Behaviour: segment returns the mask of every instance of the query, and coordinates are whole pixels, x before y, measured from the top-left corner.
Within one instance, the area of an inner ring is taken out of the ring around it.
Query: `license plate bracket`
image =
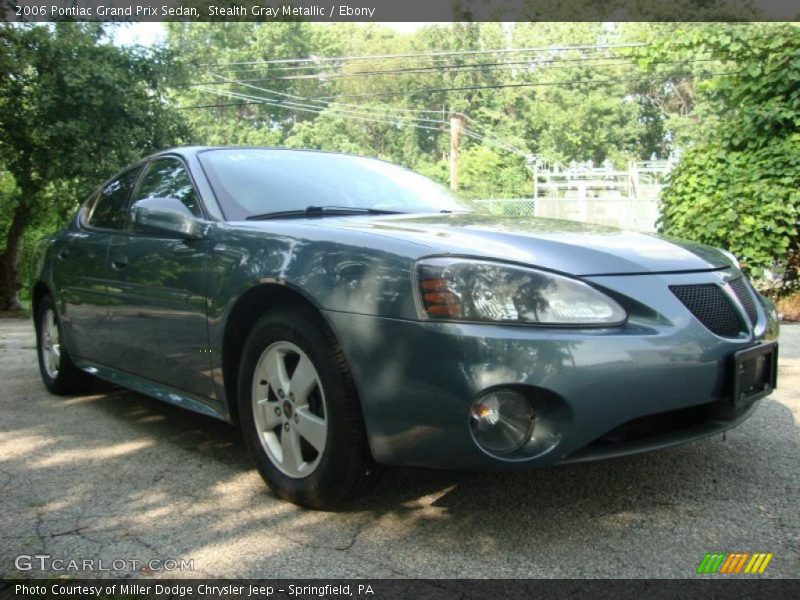
[[[771,393],[777,387],[777,367],[778,345],[776,341],[762,344],[739,351],[733,354],[733,376],[732,395],[731,399],[734,406],[738,407],[764,397]]]

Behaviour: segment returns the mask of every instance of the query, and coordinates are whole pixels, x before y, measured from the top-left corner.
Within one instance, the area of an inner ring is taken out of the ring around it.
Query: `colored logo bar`
[[[706,553],[696,571],[699,574],[762,574],[773,557],[773,553],[754,553],[743,552],[739,553]]]

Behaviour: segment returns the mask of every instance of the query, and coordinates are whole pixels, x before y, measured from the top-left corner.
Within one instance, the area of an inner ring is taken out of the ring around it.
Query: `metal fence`
[[[609,162],[596,168],[590,161],[585,163],[555,164],[533,157],[529,164],[533,177],[531,196],[526,198],[491,198],[472,201],[478,209],[492,214],[516,217],[526,217],[531,216],[564,219],[649,232],[654,231],[658,213],[658,200],[668,174],[678,159],[674,157],[667,160],[630,161],[626,169],[615,169]]]
[[[616,227],[646,232],[653,232],[658,218],[658,204],[656,200],[638,200],[616,197],[597,198],[539,198],[489,199],[472,201],[477,210],[496,215],[515,217],[536,217],[562,219]]]
[[[515,198],[513,199],[491,199],[472,201],[478,206],[480,210],[493,214],[509,216],[533,216],[535,213],[535,202],[533,198]]]
[[[568,165],[548,162],[534,156],[530,163],[533,180],[533,197],[538,198],[564,198],[577,199],[604,198],[646,200],[657,200],[665,184],[667,176],[676,163],[676,156],[666,160],[629,161],[626,169],[617,169],[609,162],[597,167],[590,161],[579,163],[573,162]]]

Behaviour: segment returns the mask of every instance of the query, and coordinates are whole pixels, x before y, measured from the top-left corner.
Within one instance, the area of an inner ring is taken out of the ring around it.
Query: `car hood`
[[[456,254],[519,262],[581,276],[608,274],[630,274],[712,270],[732,266],[730,260],[721,252],[711,247],[651,234],[640,233],[570,221],[527,217],[505,217],[474,213],[453,213],[455,214],[374,216],[318,219],[314,225],[327,228],[341,228],[369,232],[378,235],[425,245],[431,247],[431,253]]]

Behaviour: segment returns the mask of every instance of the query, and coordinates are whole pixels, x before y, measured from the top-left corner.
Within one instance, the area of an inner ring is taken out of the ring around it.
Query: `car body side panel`
[[[108,321],[108,309],[109,305],[107,255],[110,236],[105,232],[84,231],[73,221],[66,230],[56,237],[48,254],[52,270],[49,288],[54,291],[57,307],[67,339],[67,346],[71,355],[96,360],[102,358],[111,339],[111,334]]]
[[[79,367],[100,378],[140,393],[192,411],[222,420],[229,421],[230,417],[226,405],[210,401],[207,397],[194,394],[183,389],[159,382],[99,363],[79,358],[76,363]]]
[[[114,341],[109,347],[108,360],[105,364],[178,388],[199,396],[214,399],[215,394],[208,343],[206,305],[206,258],[209,242],[205,240],[186,240],[123,232],[113,236],[109,247],[110,277],[110,325]],[[125,266],[119,269],[114,267],[117,260],[125,260]]]

